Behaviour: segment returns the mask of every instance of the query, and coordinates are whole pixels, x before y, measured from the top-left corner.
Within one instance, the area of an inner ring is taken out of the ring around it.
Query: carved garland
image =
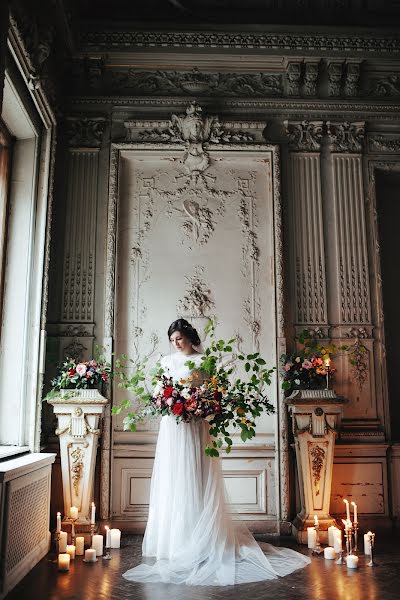
[[[83,449],[81,447],[77,447],[71,451],[71,457],[73,462],[71,468],[71,478],[73,486],[75,492],[75,496],[79,497],[79,490],[80,482],[82,478],[84,465],[83,461],[84,453]]]
[[[311,463],[313,478],[313,484],[315,489],[315,493],[317,497],[320,492],[320,486],[321,472],[323,468],[325,459],[325,450],[321,447],[316,445],[311,448],[310,453],[312,459]]]

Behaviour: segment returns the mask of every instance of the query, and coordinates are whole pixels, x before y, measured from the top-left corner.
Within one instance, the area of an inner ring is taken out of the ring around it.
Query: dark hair
[[[199,346],[201,343],[197,330],[186,320],[181,318],[176,320],[169,326],[168,331],[168,340],[174,332],[178,332],[185,336],[191,342],[193,346]]]

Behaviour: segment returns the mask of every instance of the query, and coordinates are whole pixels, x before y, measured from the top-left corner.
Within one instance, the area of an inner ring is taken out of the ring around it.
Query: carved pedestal
[[[48,400],[54,407],[54,411],[58,419],[58,428],[56,432],[60,440],[60,446],[65,518],[69,516],[71,506],[76,506],[79,511],[77,525],[88,525],[90,521],[90,508],[93,496],[94,475],[98,440],[100,433],[99,420],[103,415],[108,400],[101,395],[97,390],[62,390],[59,397]]]
[[[318,517],[320,524],[320,539],[321,543],[327,543],[327,530],[329,526],[337,524],[329,512],[335,439],[342,413],[342,406],[347,400],[337,396],[333,390],[299,390],[294,392],[285,400],[292,418],[301,501],[301,510],[296,517],[293,523],[296,538],[299,543],[307,544],[307,527],[314,526],[314,514]]]

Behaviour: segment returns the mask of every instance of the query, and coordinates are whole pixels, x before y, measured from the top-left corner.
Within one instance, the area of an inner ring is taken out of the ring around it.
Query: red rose
[[[181,403],[176,403],[173,407],[173,413],[176,415],[181,415],[183,411],[183,404]]]
[[[67,375],[67,376],[71,378],[75,375],[76,371],[76,369],[74,368],[72,368],[68,370]]]
[[[219,391],[214,391],[214,399],[219,401],[220,400],[222,399],[222,393]]]
[[[169,398],[171,397],[173,392],[173,388],[169,386],[164,389],[164,396],[165,398]]]

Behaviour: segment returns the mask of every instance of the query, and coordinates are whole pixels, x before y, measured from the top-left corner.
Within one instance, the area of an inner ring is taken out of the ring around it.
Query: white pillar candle
[[[92,547],[96,552],[96,556],[102,556],[103,554],[103,536],[98,534],[93,536]]]
[[[367,555],[371,555],[371,545],[370,540],[371,532],[367,532],[369,533],[364,534],[364,554]]]
[[[335,532],[340,530],[335,526],[330,526],[328,529],[328,545],[332,547],[334,546],[334,540]]]
[[[61,513],[59,512],[57,512],[57,524],[56,531],[58,534],[61,530]]]
[[[84,554],[84,537],[77,537],[76,540],[76,555],[83,556]]]
[[[96,508],[94,502],[92,502],[91,507],[91,517],[90,522],[91,524],[95,524],[95,518]]]
[[[358,568],[358,556],[354,555],[348,555],[346,559],[346,563],[348,568],[352,568],[354,569]]]
[[[336,553],[340,553],[342,550],[342,534],[340,529],[336,529],[338,530],[334,532],[334,544],[333,542],[334,549]]]
[[[314,549],[316,546],[317,537],[316,535],[316,531],[314,527],[309,527],[307,528],[308,544],[308,548]]]
[[[120,548],[121,532],[119,529],[112,529],[110,530],[111,540],[111,548]]]
[[[60,532],[59,549],[59,553],[64,553],[66,552],[67,544],[67,532],[62,531]]]
[[[351,503],[353,507],[354,510],[354,514],[353,521],[357,523],[358,522],[358,518],[357,505],[356,503],[352,501]]]
[[[106,537],[105,540],[105,546],[106,548],[110,548],[111,544],[111,537],[110,530],[108,526],[105,526]]]
[[[329,546],[324,548],[324,558],[330,560],[335,559],[336,556],[334,548]]]
[[[316,527],[319,523],[318,524],[318,519],[317,515],[314,515],[314,524]]]
[[[75,552],[76,550],[75,545],[67,545],[66,552],[68,554],[69,554],[71,560],[74,560],[75,558]]]
[[[58,557],[58,569],[61,571],[68,571],[70,567],[70,555],[65,553],[61,553]]]
[[[94,549],[86,549],[85,551],[84,560],[87,562],[95,562],[96,560],[96,550]]]
[[[346,505],[346,520],[350,521],[350,512],[349,503],[347,499],[345,499],[343,500]]]
[[[78,517],[78,512],[79,512],[77,507],[73,506],[70,509],[70,518],[73,519],[77,519]]]

